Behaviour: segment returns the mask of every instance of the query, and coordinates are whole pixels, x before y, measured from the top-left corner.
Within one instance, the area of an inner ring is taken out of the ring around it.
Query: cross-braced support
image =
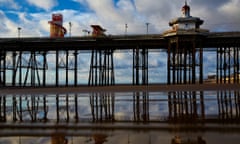
[[[168,49],[168,78],[167,80],[168,84],[203,84],[203,57],[201,43],[202,42],[201,37],[189,36],[191,37],[176,37],[178,36],[169,38]],[[203,92],[192,92],[169,92],[168,96],[169,112],[169,119],[172,120],[195,120],[198,118],[204,119],[205,112],[204,111],[204,101]],[[198,103],[200,106],[200,112],[199,114],[197,108]],[[200,101],[197,100],[199,96]]]
[[[113,58],[113,50],[109,49],[105,49],[107,50],[92,50],[92,54],[91,59],[88,85],[91,86],[103,86],[114,85],[115,83],[114,71]]]
[[[240,48],[238,47],[221,47],[217,49],[217,69],[216,82],[219,84],[240,84]],[[225,120],[230,122],[236,120],[237,122],[240,118],[240,92],[238,91],[220,91],[217,93],[218,103],[219,115],[219,119]]]
[[[197,43],[197,39],[185,38],[176,37],[169,40],[168,51],[168,84],[190,84],[203,83],[203,65],[202,67],[203,62],[202,47],[198,48],[196,47]],[[202,41],[198,42],[201,43],[201,42]]]
[[[33,51],[29,53],[25,53],[21,51],[17,52],[13,52],[11,57],[12,61],[7,67],[7,69],[12,70],[12,84],[13,86],[17,84],[17,82],[19,86],[28,86],[26,85],[35,86],[46,86],[46,71],[48,67],[47,65],[46,52],[41,52]],[[39,75],[42,74],[42,76]]]
[[[170,92],[168,93],[169,105],[169,120],[176,122],[194,122],[198,119],[200,120],[205,118],[204,108],[203,93],[204,92],[181,92],[177,91],[179,92]],[[199,110],[197,109],[200,108]]]
[[[47,117],[48,109],[47,105],[46,96],[40,96],[32,95],[30,96],[13,96],[12,98],[13,108],[12,106],[13,117],[13,121],[29,121],[29,120],[33,122],[40,121],[47,121]]]
[[[107,50],[92,50],[91,62],[90,67],[89,78],[88,85],[91,86],[105,86],[114,85],[115,83],[114,73],[113,56],[113,50],[109,49]],[[90,98],[90,102],[92,113],[93,122],[94,121],[104,121],[102,120],[113,121],[114,119],[114,94],[112,93],[104,93],[99,92],[101,93],[95,93],[91,94]]]
[[[72,71],[74,72],[74,81],[73,79],[74,84],[72,85],[77,86],[78,80],[77,82],[78,77],[77,79],[78,74],[77,69],[78,71],[78,64],[77,66],[78,60],[78,54],[77,50],[73,51],[74,52],[70,52],[67,50],[65,51],[56,51],[56,86],[59,86],[60,80],[61,80],[59,75],[60,75],[60,70],[65,71],[65,80],[61,79],[65,82],[65,86],[69,86],[70,81],[69,78],[69,72]]]

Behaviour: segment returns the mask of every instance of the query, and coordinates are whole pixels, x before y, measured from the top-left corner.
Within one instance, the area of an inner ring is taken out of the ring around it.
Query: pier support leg
[[[135,49],[133,49],[133,85],[148,85],[148,49],[142,49],[138,47]],[[133,105],[134,121],[141,121],[148,122],[149,120],[149,93],[147,92],[134,92],[133,95]]]
[[[167,54],[168,52],[167,77],[167,82],[169,85],[180,84],[203,84],[203,53],[201,45],[201,37],[197,37],[193,36],[189,37],[185,36],[179,37],[177,36],[169,38],[168,47]],[[169,92],[168,94],[169,116],[169,120],[180,121],[184,121],[192,119],[190,121],[197,120],[200,116],[203,121],[205,115],[204,106],[204,99],[203,92]],[[200,103],[200,113],[198,113],[198,109],[197,104]],[[195,47],[198,45],[200,48]],[[199,103],[198,101],[199,98]]]
[[[240,62],[239,56],[240,58],[240,48],[236,46],[237,47],[221,47],[217,49],[217,57],[216,82],[219,84],[240,84],[240,76],[239,72],[240,68],[239,64]],[[226,122],[238,121],[239,119],[239,91],[219,91],[217,94],[218,99],[219,117],[220,120],[224,120]]]
[[[7,85],[6,84],[6,52],[3,50],[1,50],[0,53],[0,87],[3,86]]]
[[[105,49],[107,50],[92,50],[91,62],[90,65],[89,78],[88,85],[91,86],[105,86],[114,85],[115,83],[114,71],[113,58],[113,50],[109,49]],[[104,121],[102,120],[113,121],[114,119],[114,101],[115,97],[113,93],[109,93],[99,92],[100,93],[95,93],[91,94],[90,99],[90,103],[92,111],[92,115],[93,121]]]
[[[0,96],[0,122],[6,122],[6,96]]]

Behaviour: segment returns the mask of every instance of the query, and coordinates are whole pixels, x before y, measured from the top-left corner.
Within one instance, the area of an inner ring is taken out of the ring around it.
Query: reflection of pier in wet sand
[[[238,85],[230,84],[216,85],[218,84],[203,84],[201,85],[159,85],[137,86],[116,86],[118,85],[103,87],[105,86],[97,86],[93,88],[86,87],[88,93],[84,91],[84,88],[57,88],[59,90],[57,94],[52,94],[57,89],[55,88],[45,88],[29,89],[31,88],[21,89],[11,88],[7,89],[3,89],[3,93],[0,98],[0,117],[2,122],[44,122],[50,122],[54,121],[59,122],[68,122],[66,123],[87,121],[104,122],[110,121],[114,122],[123,121],[148,122],[154,121],[165,122],[171,121],[180,122],[203,122],[208,120],[211,118],[205,112],[206,108],[204,104],[209,102],[205,98],[204,93],[209,92],[215,92],[215,96],[209,97],[214,100],[216,104],[216,113],[214,119],[218,120],[229,121],[233,120],[237,122],[240,116],[239,117],[240,110]],[[162,115],[161,118],[157,118],[150,112],[151,104],[154,104],[160,107],[166,105],[165,110],[168,111],[168,115]],[[128,107],[128,111],[123,111],[116,110],[116,102],[124,103],[126,99],[129,102],[123,107]],[[89,108],[91,115],[86,116],[83,112],[82,104]],[[124,118],[119,119],[119,113],[129,113],[129,118],[124,119]],[[167,88],[174,90],[189,90],[187,91],[170,91],[169,93]],[[123,91],[119,97],[118,95],[119,91]],[[51,93],[49,94],[37,94],[40,93],[45,93]],[[115,88],[117,92],[113,92]],[[23,93],[27,90],[27,94]],[[127,96],[123,96],[125,92]],[[206,87],[205,91],[202,89]]]
[[[193,131],[201,135],[184,135],[180,136],[178,135],[167,142],[170,144],[204,144],[209,142],[200,134],[207,131],[213,133],[240,132],[240,127],[237,125],[222,125],[222,122],[229,122],[238,123],[239,119],[239,111],[240,106],[237,100],[239,99],[238,85],[230,84],[223,84],[221,89],[215,84],[203,84],[201,85],[169,85],[125,86],[123,85],[119,86],[115,85],[106,87],[102,86],[96,86],[86,91],[82,88],[59,88],[58,94],[53,94],[56,88],[38,88],[36,89],[24,88],[27,94],[20,89],[14,88],[3,89],[3,94],[0,98],[0,111],[1,121],[0,125],[2,130],[0,133],[0,137],[10,136],[29,137],[50,137],[50,142],[63,143],[73,141],[70,137],[85,137],[89,143],[101,144],[106,143],[114,137],[112,133],[119,131],[124,132],[128,132],[120,139],[126,139],[126,143],[132,143],[131,133],[142,131],[150,132],[149,137],[144,139],[147,143],[151,143],[156,139],[152,135],[159,132],[185,134]],[[129,102],[126,105],[130,104],[132,108],[130,112],[130,117],[123,119],[119,117],[117,108],[119,103]],[[169,112],[164,117],[159,118],[155,118],[152,113],[153,107],[156,103],[160,105],[167,104],[166,109]],[[210,102],[204,98],[211,99],[218,105],[215,117],[209,116],[206,112],[206,103]],[[84,103],[90,108],[89,115],[85,115],[81,107]],[[165,88],[173,89],[177,91],[169,91]],[[182,89],[189,91],[179,91]],[[210,96],[208,93],[215,94]],[[113,88],[117,89],[115,93]],[[50,92],[50,94],[45,93]],[[123,90],[123,92],[119,94]]]

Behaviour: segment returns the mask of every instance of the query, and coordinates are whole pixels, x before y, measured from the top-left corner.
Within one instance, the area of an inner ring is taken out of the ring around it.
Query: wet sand
[[[5,136],[47,136],[54,132],[64,132],[69,134],[67,135],[82,135],[90,133],[98,132],[102,132],[107,133],[114,130],[115,131],[166,131],[171,132],[169,131],[190,132],[216,132],[221,133],[219,132],[225,133],[227,132],[232,133],[240,133],[240,129],[239,125],[231,124],[233,125],[224,125],[216,123],[216,124],[211,123],[199,124],[185,124],[181,123],[177,124],[161,123],[147,123],[149,124],[142,123],[124,122],[109,123],[105,122],[105,123],[53,123],[21,123],[1,124],[1,128],[0,137]]]
[[[5,87],[0,89],[0,95],[6,95],[11,94],[15,95],[34,94],[67,94],[86,93],[100,93],[105,92],[103,93],[120,92],[159,92],[180,91],[227,91],[231,90],[232,91],[236,91],[240,90],[240,85],[238,84],[197,84],[191,85],[193,84],[181,85],[176,85],[156,84],[153,84],[149,85],[141,85],[137,86],[129,85],[124,85],[104,86],[86,86],[86,85],[74,87],[44,87]]]

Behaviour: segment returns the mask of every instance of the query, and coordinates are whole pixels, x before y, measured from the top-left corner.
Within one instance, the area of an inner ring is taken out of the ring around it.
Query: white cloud
[[[156,33],[160,34],[165,30],[169,29],[168,22],[173,18],[180,16],[181,8],[185,2],[177,1],[173,3],[168,0],[162,0],[161,2],[157,2],[153,0],[119,0],[115,4],[113,0],[103,0],[99,1],[93,0],[71,0],[77,2],[85,6],[90,10],[86,12],[68,9],[56,11],[50,11],[43,13],[24,13],[18,14],[20,21],[18,22],[14,22],[10,19],[7,19],[9,23],[11,23],[17,26],[19,25],[23,27],[23,32],[22,30],[24,36],[49,36],[49,26],[47,22],[51,19],[51,13],[62,13],[64,17],[64,26],[69,30],[69,22],[73,23],[72,28],[72,36],[80,36],[84,35],[82,31],[84,29],[91,30],[90,25],[94,24],[98,24],[107,29],[107,34],[112,34],[112,35],[125,33],[125,24],[128,23],[128,34],[146,34],[146,22],[150,22],[149,29],[149,33]],[[209,9],[209,4],[207,5],[203,2],[191,2],[191,12],[193,16],[199,17],[205,20],[204,27],[211,29],[223,29],[219,25],[215,25],[215,23],[221,23],[225,19],[230,24],[233,20],[229,17],[235,17],[235,20],[240,21],[238,17],[239,10],[238,7],[240,2],[237,0],[232,0],[226,3],[222,2],[218,9]],[[57,5],[57,0],[42,1],[30,0],[26,0],[31,4],[46,10],[50,10]],[[237,29],[240,27],[237,26],[231,29]],[[3,2],[3,0],[0,0],[0,3]],[[8,2],[14,2],[13,0]],[[200,5],[202,7],[197,7]],[[4,33],[7,35],[9,33]],[[12,36],[14,34],[9,34]]]
[[[0,6],[6,6],[10,9],[19,9],[20,8],[18,4],[13,0],[0,0]]]
[[[89,9],[93,11],[96,18],[98,18],[90,24],[99,24],[101,25],[108,30],[107,33],[112,34],[124,34],[125,30],[125,24],[127,23],[129,28],[128,31],[129,34],[138,33],[143,33],[142,28],[145,27],[145,21],[143,17],[136,11],[135,5],[133,2],[126,0],[120,0],[116,3],[113,2],[115,1],[109,0],[103,0],[99,1],[91,0],[73,0],[87,6]]]
[[[218,9],[218,11],[223,13],[227,15],[228,15],[228,17],[234,18],[238,18],[238,20],[240,20],[239,15],[240,11],[239,6],[240,8],[240,1],[238,0],[231,0],[229,1],[223,5]]]
[[[64,26],[69,30],[69,22],[72,22],[72,36],[80,36],[84,35],[82,31],[84,29],[91,30],[90,24],[98,24],[107,29],[107,34],[115,35],[117,34],[125,34],[125,24],[128,24],[127,34],[146,34],[146,22],[150,22],[149,29],[149,33],[155,33],[160,34],[169,28],[168,23],[171,19],[181,15],[181,7],[183,6],[184,2],[176,0],[174,3],[168,0],[162,0],[160,3],[153,0],[118,0],[115,4],[113,0],[103,0],[99,1],[93,0],[71,0],[85,6],[89,10],[84,12],[68,9],[56,11],[50,11],[43,13],[29,13],[19,14],[20,22],[14,22],[8,19],[8,21],[16,25],[24,26],[23,35],[28,36],[49,36],[49,26],[47,23],[51,18],[51,13],[62,13],[64,17]],[[227,2],[219,2],[217,9],[210,9],[213,2],[207,4],[205,1],[199,2],[191,1],[190,3],[192,15],[202,18],[205,22],[203,26],[204,28],[208,28],[214,31],[224,29],[238,30],[240,26],[231,27],[233,25],[225,24],[223,28],[223,23],[237,23],[234,21],[240,21],[240,17],[238,17],[240,2],[237,0],[230,0]],[[30,0],[26,0],[31,4],[43,9],[50,10],[57,5],[57,0],[42,1]],[[5,1],[0,0],[1,4]],[[14,2],[13,0],[8,2]],[[215,4],[216,0],[214,0]]]
[[[28,3],[42,9],[49,11],[50,10],[58,4],[56,0],[27,0]]]
[[[0,30],[0,37],[16,37],[17,35],[17,27],[18,27],[16,23],[12,22],[11,20],[7,18],[4,12],[0,10],[0,20],[1,18],[0,24],[2,27]]]

